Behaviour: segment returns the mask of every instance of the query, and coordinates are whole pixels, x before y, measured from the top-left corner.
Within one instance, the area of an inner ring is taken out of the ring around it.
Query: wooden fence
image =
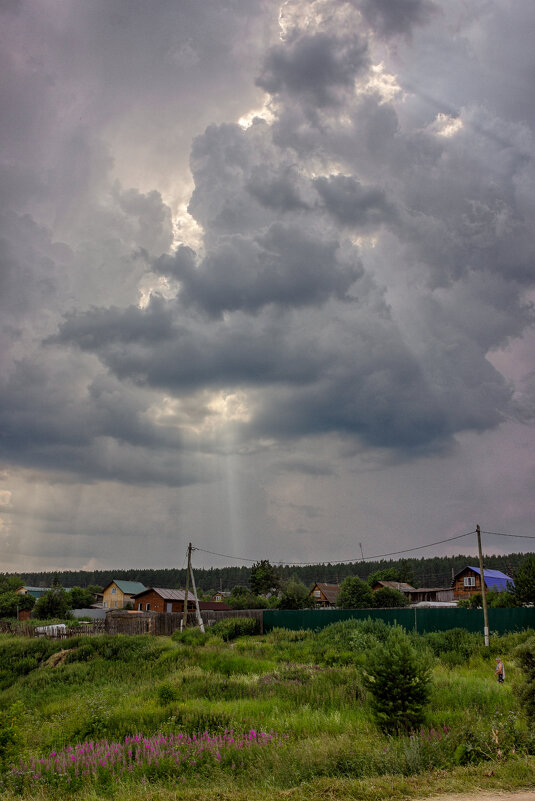
[[[80,636],[91,636],[99,634],[121,634],[130,635],[147,634],[168,636],[181,629],[183,618],[182,613],[138,612],[134,613],[118,610],[107,614],[106,618],[74,626],[67,626],[63,629],[57,626],[43,627],[35,627],[28,623],[0,621],[0,633],[9,633],[17,636],[38,637],[44,636],[59,639]],[[263,610],[203,610],[201,614],[206,631],[213,625],[223,619],[237,617],[251,617],[259,620],[259,631],[263,634]],[[188,612],[187,627],[199,626],[194,612]],[[43,632],[43,628],[50,630]]]

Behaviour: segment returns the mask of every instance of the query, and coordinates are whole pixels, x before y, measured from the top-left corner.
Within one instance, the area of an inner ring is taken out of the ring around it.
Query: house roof
[[[374,587],[378,584],[382,587],[397,590],[401,592],[411,592],[416,589],[411,585],[405,582],[386,580],[379,580],[374,583]]]
[[[143,587],[144,588],[135,595],[137,597],[149,592],[153,592],[159,595],[163,600],[170,601],[176,600],[180,601],[184,601],[185,597],[185,591],[183,590],[169,588]],[[194,599],[193,591],[188,591],[188,599]]]
[[[105,589],[112,584],[116,584],[119,589],[125,594],[134,595],[141,592],[146,589],[144,584],[136,581],[118,580],[113,579],[107,586]]]
[[[433,592],[446,591],[450,591],[451,587],[420,587],[418,588],[414,588],[409,591],[412,593]]]
[[[15,591],[19,594],[22,594],[23,589],[27,595],[28,594],[38,598],[42,597],[45,594],[50,591],[51,587],[36,587],[24,585],[19,588]]]
[[[502,572],[498,570],[493,570],[484,568],[484,577],[486,587],[490,590],[503,591],[507,591],[507,584],[510,583],[514,586],[513,579]],[[457,578],[468,569],[474,571],[476,574],[481,575],[480,567],[468,566],[456,574],[452,582],[453,587]]]
[[[335,605],[337,600],[338,595],[340,590],[340,586],[335,584],[320,583],[316,583],[315,588],[317,587],[323,594],[329,603]]]

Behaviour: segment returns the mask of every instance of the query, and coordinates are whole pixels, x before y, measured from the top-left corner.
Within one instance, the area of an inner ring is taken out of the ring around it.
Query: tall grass
[[[381,621],[344,621],[316,633],[276,630],[263,637],[244,637],[228,643],[211,634],[171,638],[131,637],[76,637],[66,641],[28,640],[5,636],[0,638],[0,711],[17,707],[16,744],[10,743],[0,774],[5,798],[10,791],[6,777],[10,761],[44,759],[53,751],[67,751],[80,743],[104,740],[117,743],[142,732],[145,737],[204,734],[217,738],[232,729],[239,737],[252,730],[277,732],[279,746],[245,754],[240,771],[218,763],[210,778],[214,795],[225,792],[237,798],[236,793],[279,793],[306,783],[310,787],[323,780],[359,782],[383,776],[414,777],[431,770],[457,770],[458,766],[530,759],[533,748],[513,687],[519,673],[512,656],[514,647],[527,637],[522,634],[493,639],[493,647],[506,661],[507,683],[500,687],[494,680],[492,663],[477,636],[457,631],[411,639],[433,656],[432,692],[423,727],[406,737],[383,734],[374,726],[361,676],[370,647],[388,640],[391,629]],[[105,770],[71,791],[86,799],[120,797],[121,789],[106,790]],[[29,772],[19,788],[24,798],[71,797],[65,788],[44,783],[33,786]],[[127,779],[133,783],[123,797],[142,794],[144,780],[155,781],[164,790],[169,777],[140,772]],[[207,774],[201,768],[188,774],[188,787],[207,787]]]

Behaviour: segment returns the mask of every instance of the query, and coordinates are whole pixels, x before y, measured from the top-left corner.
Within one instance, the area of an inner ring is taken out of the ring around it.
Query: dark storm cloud
[[[347,38],[337,37],[321,33],[302,35],[291,42],[274,47],[270,50],[265,60],[262,73],[256,80],[257,85],[274,95],[284,91],[292,96],[303,97],[320,107],[332,105],[340,102],[337,90],[351,88],[356,76],[368,66],[369,60],[366,41],[355,35]]]
[[[306,336],[290,336],[283,318],[235,316],[228,322],[219,322],[209,325],[202,319],[180,317],[180,306],[154,298],[146,309],[131,308],[126,310],[96,310],[72,316],[61,328],[54,341],[58,344],[68,344],[97,355],[120,379],[128,378],[137,383],[177,391],[191,392],[203,387],[225,387],[233,384],[252,386],[274,383],[309,383],[326,364],[327,355],[318,351],[311,352]],[[174,313],[178,321],[159,342],[162,310],[167,320]]]
[[[423,364],[416,359],[399,337],[395,327],[370,321],[362,329],[353,331],[353,347],[339,345],[333,352],[329,368],[318,374],[314,386],[288,392],[285,388],[275,389],[264,396],[252,425],[257,435],[287,438],[302,435],[338,432],[357,437],[369,447],[388,448],[401,453],[435,451],[448,445],[454,433],[468,429],[483,430],[497,425],[501,419],[499,409],[510,405],[511,390],[500,374],[472,346],[467,354],[460,347],[446,359],[439,356],[440,365]]]
[[[323,3],[325,29],[296,29],[280,44],[268,36],[256,51],[243,34],[256,23],[262,6],[242,1],[225,11],[216,5],[157,3],[157,13],[129,3],[88,5],[80,20],[66,12],[65,25],[75,36],[40,54],[47,69],[35,70],[14,58],[3,62],[15,75],[4,107],[21,111],[16,125],[11,114],[2,140],[22,167],[6,171],[6,194],[38,214],[44,196],[49,198],[44,216],[54,233],[23,212],[7,220],[0,246],[4,330],[14,348],[19,334],[31,329],[33,349],[26,361],[13,354],[5,384],[5,454],[19,464],[62,465],[85,476],[118,476],[125,481],[190,481],[179,462],[192,443],[178,427],[155,422],[149,411],[161,394],[204,409],[196,428],[211,414],[205,391],[246,392],[246,414],[227,424],[240,446],[253,448],[262,437],[283,443],[330,433],[405,456],[445,449],[459,431],[495,429],[506,414],[514,414],[510,386],[487,360],[487,351],[501,347],[533,321],[524,293],[533,283],[534,248],[530,226],[533,192],[532,140],[523,128],[496,118],[471,99],[449,120],[452,103],[442,102],[442,117],[414,125],[403,107],[367,86],[379,41],[433,21],[434,4],[420,0],[354,1],[367,24],[358,29],[329,22],[341,10],[361,19],[349,5]],[[211,118],[228,122],[210,125],[192,141],[190,166],[194,187],[187,210],[202,229],[202,246],[172,245],[171,210],[160,193],[113,181],[114,135],[152,136],[154,164],[160,151],[178,153],[183,115],[195,114],[204,90],[215,104]],[[234,122],[250,104],[235,105],[227,82],[236,79],[251,104],[262,101],[249,76],[261,71],[256,85],[270,94],[273,122],[258,119],[246,130]],[[62,97],[75,97],[72,86],[82,86],[80,105],[67,113],[57,138],[55,109]],[[143,280],[149,286],[140,308],[138,288]],[[72,75],[61,68],[72,58]],[[202,432],[197,447],[209,447]],[[217,105],[224,92],[225,114]],[[143,448],[152,455],[143,465]]]
[[[0,410],[0,458],[18,466],[39,468],[65,474],[73,473],[86,480],[114,479],[124,483],[145,484],[161,483],[173,486],[199,481],[199,476],[191,466],[186,467],[176,457],[185,444],[172,428],[155,426],[146,418],[146,402],[111,376],[98,376],[86,387],[87,374],[77,373],[77,362],[63,363],[56,360],[41,364],[28,360],[19,363],[1,383],[2,403]]]
[[[510,131],[506,152],[503,137],[483,137],[477,125],[459,126],[457,136],[441,135],[449,119],[424,129],[403,129],[394,106],[373,93],[348,99],[343,125],[337,126],[337,111],[327,108],[331,90],[347,89],[359,72],[363,77],[368,58],[365,44],[324,34],[294,36],[269,52],[260,84],[280,98],[274,124],[258,121],[245,130],[234,124],[211,126],[193,142],[191,165],[195,186],[188,209],[204,230],[204,250],[198,255],[186,245],[151,262],[153,271],[177,282],[177,296],[169,300],[153,297],[147,308],[102,308],[70,316],[61,326],[56,342],[94,353],[117,378],[178,395],[209,389],[249,391],[249,422],[233,422],[233,432],[242,443],[269,437],[281,441],[313,435],[336,434],[355,438],[369,448],[389,449],[407,455],[446,449],[459,431],[494,429],[511,410],[512,390],[485,355],[523,330],[532,315],[522,296],[519,265],[533,263],[524,192],[519,190],[521,170],[526,166],[519,132]],[[423,21],[428,4],[403,4],[398,17],[389,17],[389,33]],[[346,238],[348,229],[374,237],[373,246],[362,252]],[[502,286],[488,276],[504,276],[507,253],[511,269]],[[307,113],[306,104],[326,105],[321,116]],[[381,4],[381,22],[383,26],[393,7]],[[320,169],[335,160],[339,170]],[[316,57],[317,69],[306,71]]]
[[[426,24],[438,10],[436,4],[430,0],[350,0],[353,4],[360,8],[366,20],[374,30],[381,36],[387,37],[398,34],[408,34],[414,26]]]
[[[395,213],[391,204],[387,201],[385,193],[381,190],[373,187],[364,187],[360,182],[349,176],[341,175],[331,175],[327,177],[316,178],[313,182],[325,205],[326,210],[332,215],[343,225],[362,227],[370,225],[375,226],[391,221],[395,218]]]
[[[166,271],[181,281],[180,301],[186,307],[192,303],[215,317],[225,311],[247,310],[253,312],[269,304],[293,307],[323,304],[331,295],[344,300],[350,287],[363,272],[356,253],[351,261],[344,262],[338,242],[326,239],[319,239],[310,232],[293,226],[274,223],[266,232],[252,239],[236,235],[222,238],[215,249],[204,258],[197,269],[193,269],[189,253],[179,248],[176,258],[159,259],[156,264],[157,273]]]
[[[282,213],[293,211],[305,210],[309,208],[300,195],[299,188],[300,177],[298,172],[291,168],[282,168],[277,171],[270,169],[268,165],[258,165],[251,170],[250,178],[246,185],[248,191],[264,206]]]

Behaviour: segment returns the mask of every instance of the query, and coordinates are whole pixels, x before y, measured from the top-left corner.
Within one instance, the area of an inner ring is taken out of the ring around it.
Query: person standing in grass
[[[498,683],[504,684],[505,672],[503,663],[500,657],[496,657],[496,667],[495,672],[497,679]]]

